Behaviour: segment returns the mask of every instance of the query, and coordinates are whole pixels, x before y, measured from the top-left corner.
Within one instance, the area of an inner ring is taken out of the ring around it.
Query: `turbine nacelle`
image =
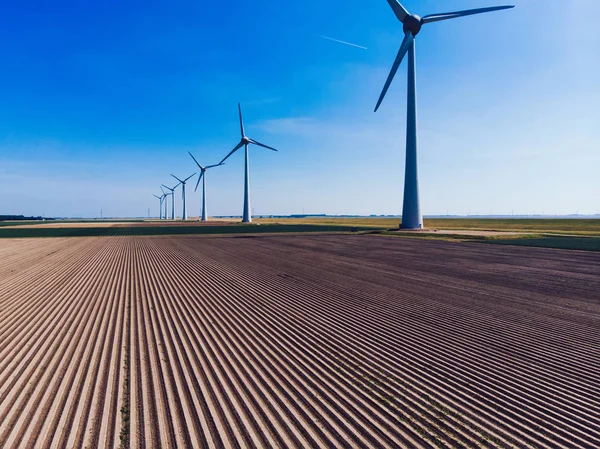
[[[514,8],[514,5],[499,6],[474,9],[444,13],[430,14],[423,17],[414,14],[410,14],[403,5],[396,0],[387,0],[397,18],[403,25],[403,29],[405,35],[391,70],[375,108],[376,112],[381,104],[400,65],[405,56],[410,49],[414,49],[414,42],[415,38],[420,31],[423,25],[440,21],[484,13]]]
[[[403,30],[405,34],[409,32],[414,36],[417,36],[421,29],[423,24],[421,17],[417,15],[407,15],[402,22],[403,24]]]
[[[224,157],[218,165],[222,164],[233,154],[241,148],[252,144],[261,147],[274,151],[279,151],[274,148],[263,144],[253,139],[248,138],[245,134],[241,108],[241,106],[238,102],[239,119],[241,135],[241,140],[237,145],[228,155]]]
[[[198,186],[206,171],[211,168],[217,167],[224,164],[221,162],[218,164],[206,166],[202,166],[193,155],[192,153],[188,151],[188,153],[192,158],[201,171],[195,188],[195,192],[197,190]]]

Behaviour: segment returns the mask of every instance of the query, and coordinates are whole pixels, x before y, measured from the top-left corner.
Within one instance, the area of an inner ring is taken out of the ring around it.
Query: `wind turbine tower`
[[[202,205],[202,216],[201,221],[207,221],[206,195],[206,177],[205,173],[208,169],[223,165],[223,161],[219,164],[207,166],[205,167],[200,165],[194,156],[189,152],[188,152],[197,165],[201,171],[194,191],[196,191],[202,178],[203,182]]]
[[[161,184],[161,190],[163,193],[163,198],[164,212],[163,217],[162,219],[166,220],[167,218],[167,204],[168,194],[166,193]]]
[[[182,218],[183,220],[187,220],[186,197],[186,182],[196,174],[197,173],[193,173],[193,174],[183,180],[179,179],[179,178],[172,174],[170,175],[172,176],[179,181],[178,185],[181,184],[182,188],[183,210],[182,213]],[[175,189],[177,186],[176,184]]]
[[[498,6],[444,13],[427,15],[422,18],[416,15],[412,15],[396,0],[387,0],[398,20],[403,24],[404,38],[376,106],[375,111],[379,108],[400,65],[404,57],[408,52],[408,84],[407,115],[406,155],[404,195],[401,229],[423,229],[423,222],[420,204],[418,176],[417,141],[417,110],[415,38],[425,24],[472,15],[513,8],[515,6]]]
[[[162,219],[162,205],[164,197],[164,193],[163,196],[152,195],[155,197],[158,199],[159,199],[159,219]]]
[[[171,195],[172,201],[172,210],[171,219],[174,220],[175,220],[175,209],[174,196],[174,192],[177,186],[177,185],[173,188],[171,188],[163,184],[161,185],[170,191],[171,192],[166,194],[168,195]],[[165,216],[166,214],[166,208],[165,210]]]
[[[243,146],[245,149],[245,172],[244,195],[244,202],[242,222],[249,223],[252,221],[250,211],[249,163],[249,153],[248,148],[250,144],[252,144],[274,151],[278,151],[276,149],[260,143],[255,140],[248,138],[245,134],[240,103],[238,103],[239,118],[240,122],[241,139],[237,146],[221,161],[219,165],[223,163],[235,152]]]

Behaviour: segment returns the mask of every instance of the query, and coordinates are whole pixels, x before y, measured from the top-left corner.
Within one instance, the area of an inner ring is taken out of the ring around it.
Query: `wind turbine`
[[[162,219],[162,204],[164,197],[164,193],[163,196],[152,195],[155,197],[158,199],[159,199],[159,217],[160,215],[159,219]]]
[[[179,181],[179,182],[182,186],[183,209],[182,218],[183,220],[187,220],[186,199],[185,189],[186,183],[189,179],[193,177],[196,173],[194,173],[184,180],[179,179],[179,178],[172,174],[170,175],[173,177]]]
[[[240,123],[241,139],[237,146],[219,163],[219,165],[224,163],[230,156],[243,146],[245,149],[245,173],[244,196],[244,205],[242,222],[249,223],[252,221],[250,213],[249,175],[249,154],[248,147],[250,143],[274,151],[279,151],[275,149],[260,143],[255,140],[249,138],[245,135],[242,116],[241,107],[239,103],[238,104],[239,115]]]
[[[427,15],[422,18],[416,15],[412,15],[396,0],[387,0],[398,20],[402,23],[405,36],[376,106],[375,111],[379,108],[398,69],[404,57],[408,52],[408,89],[407,112],[406,158],[404,196],[401,229],[423,229],[423,222],[419,197],[417,146],[417,126],[415,38],[425,24],[477,14],[514,8],[514,6],[504,6],[490,7],[445,13]]]
[[[161,191],[163,192],[164,206],[164,215],[162,219],[166,220],[167,218],[167,202],[168,194],[166,193],[165,192],[161,184]]]
[[[188,152],[197,165],[201,171],[194,191],[196,191],[199,185],[201,179],[203,179],[203,183],[202,206],[202,216],[201,221],[207,221],[206,195],[206,178],[205,173],[208,169],[223,165],[223,161],[219,164],[207,166],[205,167],[201,166],[193,155],[189,152]]]
[[[172,198],[172,220],[175,220],[175,212],[174,195],[175,187],[176,189],[177,185],[173,188],[171,188],[163,184],[161,185],[172,192],[170,194]],[[169,195],[169,193],[165,194],[168,195]]]

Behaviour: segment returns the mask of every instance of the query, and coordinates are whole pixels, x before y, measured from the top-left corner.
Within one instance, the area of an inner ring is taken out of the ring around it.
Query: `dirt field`
[[[0,448],[64,448],[129,447],[136,448],[391,447],[465,447],[600,448],[600,257],[599,253],[352,235],[283,236],[173,237],[96,237],[41,239],[6,239],[0,241]]]

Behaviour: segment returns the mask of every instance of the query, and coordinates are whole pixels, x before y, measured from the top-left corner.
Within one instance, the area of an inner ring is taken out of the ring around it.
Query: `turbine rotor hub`
[[[242,138],[242,143],[243,141],[245,145],[246,144],[250,143],[250,139],[248,137],[244,136]]]
[[[420,32],[422,25],[422,19],[417,15],[409,15],[404,18],[403,24],[403,30],[405,34],[411,32],[414,37]]]

